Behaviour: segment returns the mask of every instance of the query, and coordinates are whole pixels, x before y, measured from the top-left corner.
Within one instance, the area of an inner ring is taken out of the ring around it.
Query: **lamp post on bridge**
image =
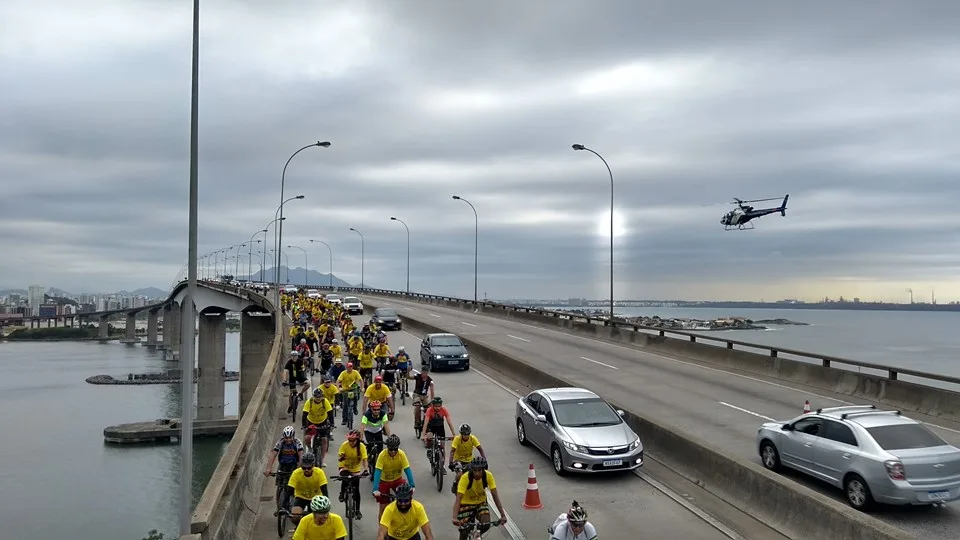
[[[305,259],[305,275],[304,286],[309,286],[308,280],[309,278],[309,273],[308,256],[307,251],[303,248],[299,246],[288,245],[285,247],[298,249],[302,251],[304,255]]]
[[[277,217],[269,223],[266,226],[261,232],[264,234],[263,242],[264,246],[263,250],[261,252],[262,257],[261,264],[260,283],[268,283],[264,275],[265,271],[265,256],[267,252],[267,233],[270,226],[275,224],[279,221],[285,220],[287,218],[279,218]]]
[[[610,184],[610,280],[610,323],[614,323],[614,177],[611,168],[605,159],[597,152],[581,144],[573,144],[572,147],[574,151],[587,151],[597,156],[604,164],[609,174]]]
[[[252,260],[253,252],[252,248],[254,239],[257,235],[262,233],[265,237],[267,230],[267,227],[252,234],[250,239],[248,242],[249,247],[248,254],[248,267],[247,282],[248,284],[252,283]],[[258,244],[262,241],[258,239],[256,241]],[[262,271],[261,273],[261,281],[262,279]]]
[[[475,215],[475,263],[474,296],[474,303],[476,304],[478,300],[478,216],[474,205],[467,200],[457,195],[451,196],[455,200],[461,200],[470,206]]]
[[[409,294],[410,292],[410,232],[409,228],[406,223],[402,220],[398,218],[394,217],[390,217],[390,220],[398,222],[403,225],[406,230],[407,236],[407,254],[406,277],[406,293]]]
[[[355,232],[360,236],[361,242],[361,288],[363,290],[365,289],[364,272],[364,238],[363,234],[359,231],[352,227],[348,230]]]
[[[286,270],[286,281],[289,281],[289,261],[288,254],[286,253],[282,253],[283,256],[285,261]],[[277,250],[272,249],[268,251],[271,253],[277,253]],[[276,287],[279,287],[278,283]]]
[[[275,213],[275,218],[274,222],[278,223],[275,233],[274,250],[276,253],[275,278],[275,287],[277,288],[275,300],[276,300],[276,305],[280,305],[279,302],[280,255],[282,251],[279,244],[282,236],[282,225],[285,219],[282,215],[285,204],[294,200],[301,200],[306,197],[302,194],[282,201]],[[289,276],[289,267],[287,273]],[[287,167],[285,165],[284,172]]]
[[[329,254],[329,288],[333,291],[333,259],[332,248],[326,242],[319,240],[310,239],[309,242],[312,243],[318,243],[322,244],[328,248]]]

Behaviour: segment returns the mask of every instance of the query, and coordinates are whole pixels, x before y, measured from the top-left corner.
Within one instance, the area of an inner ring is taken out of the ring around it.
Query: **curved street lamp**
[[[398,222],[404,226],[406,230],[407,236],[407,254],[406,277],[406,292],[409,296],[410,290],[410,232],[409,228],[406,223],[402,220],[395,217],[390,217],[390,220]]]
[[[355,232],[360,236],[361,242],[361,281],[360,288],[365,290],[364,277],[364,238],[363,234],[359,231],[352,227],[348,230]]]
[[[309,242],[314,243],[318,243],[322,244],[328,248],[329,254],[329,288],[333,291],[333,261],[332,248],[326,242],[319,240],[310,239]]]
[[[307,251],[303,248],[299,246],[287,245],[286,247],[294,249],[298,249],[302,251],[304,255],[305,259],[305,275],[304,286],[309,286],[308,279],[309,281],[309,271],[308,256]]]
[[[275,274],[275,283],[279,288],[279,278],[280,256],[281,251],[279,244],[279,242],[282,237],[282,223],[286,218],[282,216],[283,209],[286,203],[296,200],[301,200],[305,198],[303,194],[283,200],[276,210],[274,222],[280,223],[275,231],[275,236],[274,249],[277,253],[276,257]]]
[[[611,191],[610,189],[610,317],[611,325],[614,321],[614,177],[611,168],[605,159],[597,152],[581,144],[572,144],[573,150],[578,151],[584,150],[592,153],[598,157],[603,162],[607,169],[609,174]]]
[[[451,196],[455,200],[461,200],[470,206],[475,215],[475,268],[474,291],[474,303],[478,303],[478,218],[476,210],[473,204],[469,201],[457,195]]]

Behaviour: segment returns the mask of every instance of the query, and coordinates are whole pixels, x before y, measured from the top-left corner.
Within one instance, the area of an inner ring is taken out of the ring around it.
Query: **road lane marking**
[[[769,417],[749,410],[721,401],[719,404],[739,411],[760,418],[767,420],[771,422],[777,422],[774,418]]]
[[[430,313],[431,316],[438,318],[442,318],[441,316],[433,313]]]
[[[411,307],[404,307],[404,309],[410,311],[414,311],[415,309]]]
[[[477,327],[477,325],[475,324],[470,323],[462,321],[461,320],[461,324],[466,325],[472,327]]]
[[[531,341],[530,340],[520,337],[508,334],[505,334],[510,338],[522,341],[529,343]]]
[[[601,362],[585,357],[581,356],[580,358],[587,361],[607,367],[615,370],[619,370],[619,368],[605,363]]]
[[[513,520],[505,510],[504,513],[508,522],[503,526],[506,532],[512,540],[526,540],[526,536],[519,530]],[[487,499],[489,511],[493,514],[495,519],[499,520],[501,516],[500,516],[492,496],[488,490],[487,492]]]

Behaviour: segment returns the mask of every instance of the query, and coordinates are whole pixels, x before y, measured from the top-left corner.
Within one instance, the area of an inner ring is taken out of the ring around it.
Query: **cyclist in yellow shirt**
[[[381,342],[376,345],[374,349],[373,354],[377,363],[377,367],[382,369],[382,366],[386,363],[387,359],[391,354],[389,346],[385,342]]]
[[[308,507],[312,498],[318,495],[328,495],[328,480],[323,470],[315,466],[316,459],[314,454],[307,452],[302,456],[301,466],[292,473],[288,482],[285,501],[292,501],[290,505],[291,509],[290,515],[292,521],[297,522]]]
[[[372,349],[369,345],[364,345],[363,349],[359,356],[359,371],[366,384],[370,383],[374,367],[374,355]]]
[[[415,488],[414,477],[406,454],[399,448],[401,442],[397,434],[392,434],[385,441],[386,449],[380,452],[377,458],[373,475],[373,495],[380,504],[378,520],[382,515],[385,508],[390,502],[389,494],[391,490],[396,490],[400,485],[408,484],[411,488]]]
[[[304,440],[307,448],[313,449],[315,445],[314,438],[319,437],[321,453],[320,455],[321,467],[325,466],[323,462],[328,450],[328,436],[330,431],[329,414],[332,410],[332,406],[325,396],[321,386],[313,390],[313,397],[305,402],[302,411],[301,425],[304,431]]]
[[[455,526],[461,527],[476,521],[478,531],[482,536],[491,526],[486,494],[488,488],[502,518],[496,524],[501,525],[506,523],[505,513],[497,491],[496,484],[493,474],[487,470],[487,460],[481,457],[477,457],[472,460],[470,473],[462,476],[458,483],[456,499],[453,506],[453,514],[452,521]],[[465,540],[468,531],[461,528],[460,535],[461,540]]]
[[[348,340],[348,349],[350,357],[349,360],[352,362],[357,362],[361,353],[363,352],[363,347],[364,343],[362,338],[355,332]]]
[[[331,512],[331,503],[328,497],[319,494],[311,500],[309,507],[312,519],[302,519],[293,535],[293,540],[346,540],[347,532],[342,519],[339,515]]]
[[[391,388],[384,384],[382,376],[378,375],[374,378],[373,384],[367,387],[363,397],[362,410],[366,411],[368,404],[375,401],[386,402],[389,404],[389,414],[394,415],[394,410],[392,393]]]
[[[360,479],[359,475],[368,471],[368,456],[366,446],[360,439],[361,436],[359,430],[351,430],[347,435],[346,439],[341,445],[338,452],[338,460],[339,474],[341,478],[352,477],[348,480],[342,480],[339,501],[343,502],[345,498],[345,488],[348,483],[353,483],[356,508],[355,519],[359,520],[363,517],[360,510],[361,500]]]
[[[350,406],[355,417],[358,414],[357,409],[358,392],[364,390],[364,383],[359,373],[353,369],[353,363],[347,363],[345,371],[341,372],[338,377],[337,382],[343,396],[341,403],[343,408],[343,416],[342,425],[346,425],[346,410]]]
[[[334,359],[338,358],[342,358],[343,354],[343,350],[339,343],[338,339],[333,339],[331,343],[330,349],[331,355],[332,353]]]
[[[456,471],[458,463],[460,469],[451,487],[451,492],[456,494],[457,484],[464,472],[469,469],[473,458],[473,450],[475,449],[479,452],[480,456],[486,459],[485,453],[478,438],[472,434],[472,428],[467,424],[460,424],[459,429],[460,436],[454,437],[451,443],[451,454],[449,462],[449,467],[451,471]]]
[[[388,505],[382,512],[379,523],[378,540],[434,540],[428,517],[422,504],[418,501],[413,500],[413,487],[406,485],[401,485],[395,490],[396,500]],[[422,538],[419,532],[423,532]]]

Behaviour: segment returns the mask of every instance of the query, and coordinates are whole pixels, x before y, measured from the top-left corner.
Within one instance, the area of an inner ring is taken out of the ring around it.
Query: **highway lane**
[[[738,374],[661,354],[514,321],[461,310],[387,298],[369,296],[371,305],[395,307],[401,315],[408,314],[445,330],[484,342],[564,378],[575,381],[609,398],[674,425],[734,455],[746,456],[759,464],[754,439],[758,425],[766,421],[791,419],[801,413],[804,400],[809,400],[814,408],[864,401],[757,376]],[[943,508],[886,508],[876,516],[925,539],[955,539],[960,526],[960,506],[953,504]],[[960,426],[946,421],[910,413],[912,417],[928,421],[939,434],[952,444],[960,446]],[[798,477],[802,483],[842,500],[842,496],[832,488]]]
[[[717,540],[730,538],[680,504],[635,476],[630,474],[587,478],[561,478],[553,473],[547,457],[519,445],[516,441],[513,420],[516,397],[475,370],[463,373],[439,373],[434,375],[437,394],[443,397],[455,424],[467,422],[482,442],[498,484],[498,490],[512,526],[492,530],[485,536],[491,538],[540,538],[556,516],[567,508],[574,497],[586,507],[602,534],[627,533],[640,526],[653,537],[659,538],[675,534],[690,540]],[[429,468],[425,452],[413,439],[412,413],[409,401],[406,406],[400,405],[392,425],[403,442],[402,446],[411,462],[418,488],[414,496],[425,505],[437,539],[456,538],[456,532],[451,522],[453,495],[448,491],[452,475],[446,477],[443,492],[438,492],[434,480],[428,476]],[[369,492],[370,482],[364,479],[363,519],[355,524],[355,538],[375,538],[377,508]],[[271,486],[265,486],[264,493],[271,500],[261,504],[253,539],[276,538]],[[526,493],[527,477],[530,462],[536,467],[540,496],[544,506],[543,510],[526,510],[522,506]],[[405,332],[389,332],[389,340],[392,350],[401,345],[414,352],[418,351],[419,339]],[[341,440],[346,430],[338,426],[334,436]],[[335,511],[342,514],[342,504],[334,501]],[[333,464],[329,458],[326,471],[330,472]],[[286,421],[277,423],[278,433]]]

